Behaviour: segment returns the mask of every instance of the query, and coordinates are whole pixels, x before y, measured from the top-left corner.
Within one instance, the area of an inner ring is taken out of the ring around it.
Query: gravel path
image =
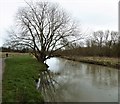
[[[0,58],[0,104],[2,101],[2,77],[4,66],[4,59]]]
[[[2,58],[0,58],[0,75],[1,77],[2,67]]]

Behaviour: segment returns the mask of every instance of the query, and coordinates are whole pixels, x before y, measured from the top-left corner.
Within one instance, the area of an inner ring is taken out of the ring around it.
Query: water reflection
[[[88,67],[84,70],[86,70],[86,75],[90,76],[92,79],[92,84],[96,85],[97,86],[103,86],[104,87],[105,86],[114,87],[118,86],[118,77],[117,72],[118,74],[117,70],[111,68],[103,67],[101,69],[101,66],[91,65],[90,64],[86,66]]]
[[[40,72],[40,77],[37,84],[37,90],[39,90],[45,99],[50,99],[51,101],[55,101],[54,98],[56,97],[53,97],[55,91],[55,87],[54,84],[56,83],[53,78],[53,74],[51,74],[51,72],[47,69]]]
[[[87,64],[73,61],[67,60],[60,58],[53,58],[49,60],[47,60],[47,64],[51,67],[48,68],[53,72],[58,72],[61,74],[53,77],[60,85],[61,86],[57,86],[56,94],[55,97],[55,101],[62,102],[68,102],[66,101],[73,102],[117,102],[118,100],[118,71],[115,69],[101,66],[97,65]]]

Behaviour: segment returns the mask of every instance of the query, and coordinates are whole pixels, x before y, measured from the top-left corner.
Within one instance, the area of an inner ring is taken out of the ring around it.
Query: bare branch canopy
[[[31,48],[34,55],[38,60],[43,62],[48,58],[50,58],[53,53],[69,44],[67,43],[73,42],[82,38],[79,30],[77,27],[77,26],[74,21],[71,20],[67,13],[56,4],[51,3],[47,2],[37,2],[35,3],[27,3],[27,6],[19,9],[17,14],[16,15],[16,25],[17,23],[16,30],[18,32],[11,32],[12,34],[10,38],[9,45],[16,46],[25,46]],[[62,44],[65,39],[69,40],[67,41],[69,42]],[[75,37],[76,35],[80,37],[76,39]]]

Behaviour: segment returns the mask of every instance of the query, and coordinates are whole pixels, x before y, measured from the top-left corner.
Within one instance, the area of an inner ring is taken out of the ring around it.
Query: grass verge
[[[44,101],[42,96],[41,93],[36,90],[36,88],[34,78],[37,78],[40,71],[44,69],[45,68],[44,64],[37,62],[36,59],[33,58],[27,55],[24,55],[20,56],[16,56],[8,58],[5,61],[6,65],[5,66],[5,70],[3,76],[3,80],[2,85],[3,90],[2,101],[3,103],[8,102],[42,102]]]

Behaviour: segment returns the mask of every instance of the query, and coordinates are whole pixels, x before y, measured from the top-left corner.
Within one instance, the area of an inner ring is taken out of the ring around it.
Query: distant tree
[[[86,47],[91,47],[91,40],[87,39],[86,42]]]
[[[89,52],[88,52],[85,54],[90,53],[92,55],[107,56],[117,56],[118,54],[119,46],[118,48],[119,44],[118,46],[119,42],[119,38],[120,34],[119,36],[118,32],[114,31],[105,30],[107,31],[99,31],[93,32],[92,36],[89,36],[86,40],[86,47],[87,47]]]
[[[112,31],[111,33],[111,37],[112,45],[116,45],[114,44],[118,43],[119,39],[119,35],[118,32]]]
[[[104,32],[102,31],[96,31],[98,32],[94,32],[93,35],[94,42],[98,45],[96,46],[102,47],[103,43],[104,39],[103,41],[104,37]]]

